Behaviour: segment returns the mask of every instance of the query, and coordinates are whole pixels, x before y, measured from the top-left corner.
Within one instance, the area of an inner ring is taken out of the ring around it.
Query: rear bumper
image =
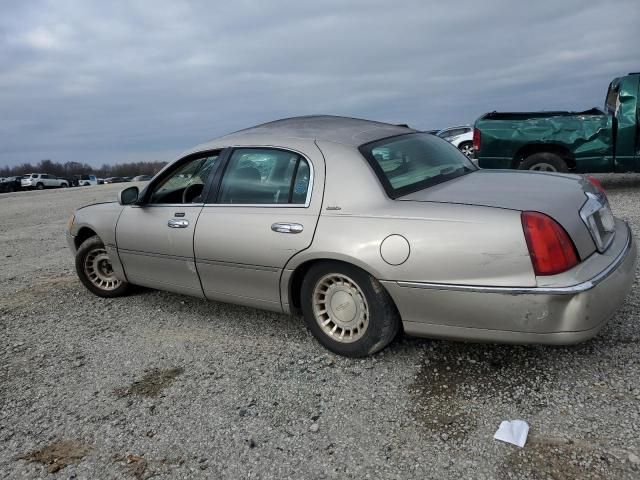
[[[519,288],[432,284],[425,283],[388,281],[383,282],[398,307],[406,333],[413,335],[474,341],[517,343],[569,344],[583,341],[596,335],[624,300],[635,278],[637,248],[628,226],[620,221],[614,242],[605,255],[594,255],[583,262],[572,275],[564,277],[576,279],[587,271],[590,276],[575,283],[559,283],[548,280],[544,286]]]

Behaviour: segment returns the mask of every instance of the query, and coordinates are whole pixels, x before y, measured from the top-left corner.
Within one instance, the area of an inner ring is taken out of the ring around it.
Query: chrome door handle
[[[280,233],[292,233],[294,234],[303,232],[303,225],[295,223],[275,223],[271,225],[272,231]]]
[[[180,219],[172,219],[168,221],[168,227],[173,228],[184,228],[188,227],[189,223],[188,220]]]

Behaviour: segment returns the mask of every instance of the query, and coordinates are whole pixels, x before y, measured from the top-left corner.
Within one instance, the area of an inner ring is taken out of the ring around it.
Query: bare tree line
[[[10,167],[8,166],[0,167],[0,177],[20,176],[29,173],[45,173],[61,177],[70,177],[77,175],[93,174],[100,178],[115,177],[131,177],[139,175],[153,175],[159,171],[167,162],[136,162],[113,164],[115,165],[104,164],[100,167],[96,168],[86,163],[74,162],[59,163],[48,159],[44,159],[35,164],[27,163]]]

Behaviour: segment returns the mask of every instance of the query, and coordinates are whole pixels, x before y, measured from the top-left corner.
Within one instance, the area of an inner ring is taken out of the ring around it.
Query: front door
[[[303,154],[285,149],[271,148],[236,148],[231,151],[213,203],[206,204],[201,213],[195,233],[194,246],[197,267],[206,298],[248,305],[279,311],[281,307],[279,283],[283,268],[291,257],[311,244],[318,219],[321,204],[324,166],[320,151],[314,143],[309,144]]]
[[[116,231],[116,238],[119,255],[129,282],[134,284],[191,295],[203,296],[195,265],[193,251],[193,237],[197,220],[204,203],[204,199],[219,157],[218,151],[190,156],[179,162],[154,181],[144,193],[139,205],[126,206],[117,222]]]

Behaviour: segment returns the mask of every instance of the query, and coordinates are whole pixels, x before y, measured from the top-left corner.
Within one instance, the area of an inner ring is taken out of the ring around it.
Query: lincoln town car
[[[478,169],[464,154],[443,139],[403,126],[336,116],[306,116],[275,121],[230,134],[190,149],[163,169],[141,191],[136,185],[121,190],[116,201],[80,207],[69,221],[67,235],[79,278],[89,291],[103,297],[122,297],[134,285],[302,316],[307,327],[322,345],[338,354],[355,357],[369,355],[387,346],[400,331],[416,336],[487,342],[566,344],[581,342],[597,334],[623,301],[635,277],[636,246],[627,223],[613,216],[604,190],[596,179],[572,174],[527,171]]]

